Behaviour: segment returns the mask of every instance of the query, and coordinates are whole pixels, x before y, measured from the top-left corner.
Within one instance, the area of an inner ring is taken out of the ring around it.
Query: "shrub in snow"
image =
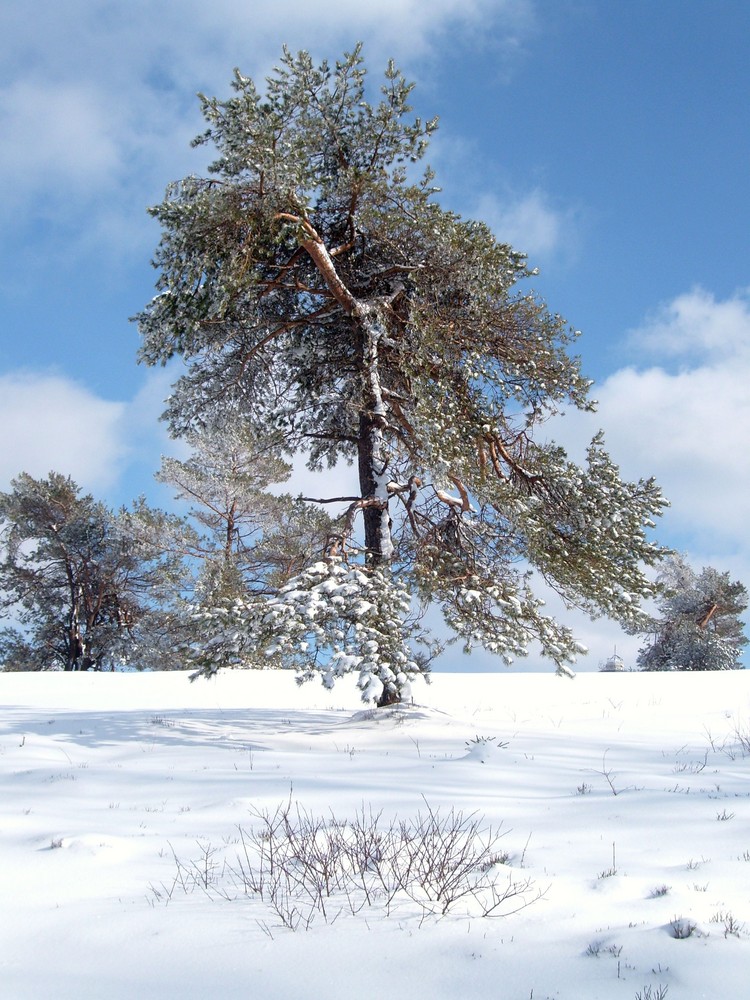
[[[691,937],[697,930],[697,925],[690,919],[679,917],[674,917],[669,925],[669,929],[671,936],[677,939],[685,939]]]
[[[665,884],[662,884],[651,889],[648,894],[648,898],[654,899],[662,897],[668,894],[671,887]]]
[[[353,915],[374,906],[388,914],[415,903],[422,917],[447,915],[461,905],[465,913],[483,917],[507,916],[541,897],[528,878],[515,879],[512,872],[501,871],[509,856],[497,851],[499,832],[484,827],[480,818],[452,809],[444,813],[428,805],[412,819],[382,823],[380,815],[364,808],[349,821],[313,816],[289,800],[272,810],[257,810],[253,828],[239,828],[239,848],[232,857],[228,846],[223,852],[209,844],[201,844],[198,858],[185,862],[175,856],[176,873],[172,885],[151,886],[156,900],[168,902],[177,891],[189,893],[198,888],[221,900],[248,897],[260,903],[288,929],[307,929],[317,917],[331,923],[346,911]]]
[[[635,995],[635,1000],[666,1000],[669,989],[666,984],[660,984],[656,987],[646,984],[641,991],[637,991]]]

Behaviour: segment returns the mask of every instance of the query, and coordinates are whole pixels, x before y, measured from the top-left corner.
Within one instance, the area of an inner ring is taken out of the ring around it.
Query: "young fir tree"
[[[242,610],[228,627],[229,658],[241,662],[288,661],[290,642],[309,669],[360,668],[362,688],[386,701],[398,698],[410,674],[425,669],[413,646],[414,622],[403,610],[407,602],[436,602],[467,649],[479,644],[507,659],[524,654],[533,639],[561,669],[579,649],[568,629],[543,614],[525,567],[533,567],[570,603],[634,627],[640,620],[639,600],[653,591],[642,570],[662,555],[645,533],[666,503],[654,482],[624,483],[597,436],[581,469],[559,447],[534,438],[536,428],[562,405],[591,408],[578,360],[567,353],[577,333],[517,284],[529,275],[524,255],[496,239],[484,223],[464,220],[437,204],[432,172],[414,173],[437,123],[410,117],[411,84],[389,63],[379,103],[368,102],[360,48],[335,65],[315,67],[308,54],[286,52],[261,93],[252,81],[236,71],[231,99],[200,98],[208,127],[195,144],[215,146],[218,154],[206,177],[189,177],[170,186],[164,202],[151,210],[163,228],[156,258],[159,294],[139,316],[143,361],[154,365],[180,354],[188,368],[174,388],[167,415],[176,435],[211,422],[217,410],[279,435],[285,455],[305,454],[312,470],[349,460],[357,468],[338,538],[317,569],[268,608],[261,601]],[[332,593],[348,622],[329,623],[324,642],[300,620],[299,600],[315,615]],[[387,638],[364,638],[362,623],[388,618]],[[365,579],[377,581],[363,605],[356,596]]]
[[[184,570],[181,558],[167,552],[176,548],[173,538],[187,531],[181,522],[138,501],[132,508],[115,513],[82,491],[70,478],[53,472],[40,481],[24,473],[13,479],[11,492],[0,494],[0,616],[13,617],[19,626],[5,627],[0,638],[0,660],[7,669],[52,669],[75,670],[101,669],[121,664],[168,667],[180,665],[174,660],[175,638],[181,620],[176,608]]]
[[[668,560],[658,578],[664,592],[659,602],[661,618],[653,622],[649,630],[653,637],[650,643],[639,651],[637,662],[640,669],[647,671],[674,670],[694,671],[701,670],[724,670],[741,668],[740,657],[747,640],[741,615],[748,606],[747,589],[739,582],[730,580],[728,573],[721,573],[709,567],[696,574],[682,557],[674,556]]]

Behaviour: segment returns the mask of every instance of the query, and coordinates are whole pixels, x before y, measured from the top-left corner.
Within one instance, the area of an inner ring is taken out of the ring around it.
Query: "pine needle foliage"
[[[254,594],[275,594],[282,584],[318,557],[334,527],[324,512],[293,499],[290,495],[270,490],[288,479],[292,467],[279,456],[278,440],[267,435],[259,439],[245,423],[229,422],[185,434],[185,443],[192,449],[189,458],[164,457],[156,480],[172,488],[176,498],[189,504],[189,517],[199,530],[187,553],[198,570],[194,598],[204,607]]]
[[[180,640],[180,595],[187,575],[180,551],[191,530],[179,519],[150,507],[141,498],[130,507],[114,511],[81,490],[71,478],[52,471],[44,480],[22,473],[12,481],[10,492],[0,494],[0,615],[16,622],[0,632],[0,661],[10,670],[68,670],[111,669],[122,666],[172,668],[182,665],[176,653]]]
[[[651,641],[639,651],[637,662],[640,669],[648,671],[682,670],[689,671],[738,669],[742,652],[748,641],[744,633],[744,623],[741,616],[748,606],[747,590],[741,582],[731,580],[729,574],[706,566],[697,574],[682,556],[673,556],[665,564],[659,576],[662,591],[658,603],[661,616],[650,624]]]
[[[534,639],[559,667],[579,651],[568,628],[546,616],[530,588],[529,567],[542,575],[570,603],[635,627],[641,620],[639,601],[653,592],[643,570],[663,556],[647,534],[666,502],[653,480],[625,483],[597,436],[582,468],[538,434],[544,419],[566,405],[590,410],[589,384],[571,350],[578,333],[520,284],[531,275],[524,255],[496,238],[485,223],[463,219],[439,204],[432,170],[418,168],[438,122],[412,116],[410,82],[389,62],[379,100],[370,103],[360,46],[332,66],[286,50],[263,89],[236,70],[231,98],[200,97],[207,128],[194,142],[217,150],[206,177],[190,176],[169,186],[164,201],[150,210],[163,229],[154,263],[159,272],[158,294],[139,316],[143,362],[160,365],[179,354],[187,369],[175,385],[166,416],[177,436],[211,425],[216,412],[278,436],[281,455],[305,455],[312,470],[350,461],[357,467],[335,546],[324,555],[394,579],[416,602],[436,602],[467,649],[480,644],[506,658],[523,654]],[[400,648],[411,640],[402,630]]]

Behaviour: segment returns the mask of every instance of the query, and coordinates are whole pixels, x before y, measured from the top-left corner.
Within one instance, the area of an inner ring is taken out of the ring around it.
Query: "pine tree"
[[[415,652],[411,646],[421,644],[434,653],[438,645],[423,631],[404,582],[379,567],[356,565],[332,555],[305,568],[269,599],[251,596],[198,609],[194,619],[198,632],[209,639],[192,650],[192,660],[199,674],[210,676],[223,667],[276,667],[296,670],[299,683],[318,676],[327,688],[345,673],[356,672],[364,701],[375,700],[383,704],[409,696],[411,678],[428,673],[429,657],[423,652]]]
[[[188,369],[174,387],[167,416],[176,435],[210,424],[216,411],[279,435],[285,456],[304,454],[311,469],[356,462],[357,482],[347,497],[338,540],[326,555],[405,588],[413,602],[437,602],[465,649],[480,644],[504,657],[524,654],[534,639],[560,668],[580,651],[568,628],[544,615],[529,583],[531,566],[570,603],[633,627],[642,620],[639,601],[653,591],[642,569],[662,556],[646,534],[666,502],[652,480],[624,483],[598,437],[592,442],[585,467],[579,469],[558,446],[537,439],[542,421],[565,405],[593,408],[577,359],[568,353],[577,333],[533,295],[516,287],[532,274],[523,255],[497,239],[482,222],[467,221],[438,205],[431,170],[415,173],[438,122],[411,117],[411,84],[389,63],[379,103],[368,102],[360,48],[331,67],[285,51],[263,92],[236,70],[230,99],[200,98],[208,128],[195,142],[217,148],[208,178],[191,176],[170,186],[164,201],[151,210],[163,228],[155,260],[159,293],[138,318],[143,339],[141,359],[153,365],[180,354]],[[386,676],[383,698],[397,698],[400,690]],[[407,648],[413,636],[404,624],[398,646]],[[328,669],[311,651],[310,663]]]
[[[0,660],[9,669],[89,670],[124,664],[166,667],[179,666],[175,659],[175,636],[181,620],[176,607],[184,573],[181,559],[168,551],[177,549],[173,539],[188,530],[180,521],[147,506],[143,500],[116,513],[80,490],[70,478],[53,472],[40,481],[24,473],[12,481],[10,493],[0,493],[0,551],[0,615],[13,618],[19,624],[5,628],[0,637]]]
[[[730,580],[729,575],[708,567],[696,574],[682,556],[675,556],[666,562],[658,580],[663,590],[659,605],[662,617],[652,623],[649,630],[652,634],[652,641],[638,652],[638,666],[644,671],[679,670],[689,671],[741,669],[740,657],[747,640],[741,615],[748,605],[747,589],[739,582]]]
[[[278,456],[278,441],[258,436],[245,424],[223,422],[186,435],[186,442],[193,452],[187,460],[164,457],[156,479],[174,488],[176,497],[190,504],[189,515],[202,532],[188,553],[199,565],[196,598],[203,607],[222,600],[262,593],[276,593],[279,587],[318,556],[333,528],[327,516],[285,494],[273,493],[268,489],[288,479],[292,467]]]

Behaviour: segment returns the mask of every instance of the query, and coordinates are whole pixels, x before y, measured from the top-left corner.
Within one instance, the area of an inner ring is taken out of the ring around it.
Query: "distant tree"
[[[740,657],[747,640],[741,615],[748,605],[747,589],[741,583],[731,581],[728,573],[720,573],[712,568],[703,568],[700,574],[696,574],[682,556],[674,556],[665,565],[658,579],[664,591],[658,605],[662,617],[652,622],[652,641],[639,652],[637,662],[640,669],[647,671],[670,670],[724,670],[741,668]]]
[[[230,100],[200,97],[208,128],[195,142],[219,150],[206,178],[192,176],[169,186],[164,202],[151,210],[163,227],[156,260],[159,293],[138,318],[143,339],[140,359],[154,365],[181,354],[188,369],[175,385],[166,416],[178,436],[211,423],[218,412],[278,434],[283,455],[305,454],[311,470],[353,461],[358,472],[349,494],[314,499],[345,504],[338,537],[324,554],[329,580],[315,583],[320,600],[337,591],[340,573],[355,566],[350,582],[376,579],[383,609],[369,587],[368,616],[388,615],[389,635],[377,641],[353,627],[346,654],[333,619],[322,647],[305,634],[295,655],[326,675],[331,656],[361,672],[360,684],[371,695],[381,683],[380,701],[397,700],[409,676],[424,670],[425,655],[417,655],[412,614],[396,623],[391,614],[405,592],[412,603],[436,602],[466,649],[479,644],[508,660],[525,653],[534,639],[561,670],[580,650],[569,629],[542,613],[542,602],[531,590],[527,566],[535,568],[569,603],[633,626],[642,621],[639,600],[653,591],[642,569],[662,556],[646,533],[666,502],[652,480],[624,483],[597,436],[581,469],[559,447],[534,439],[540,424],[563,404],[592,409],[577,359],[567,353],[576,333],[532,294],[516,292],[516,282],[530,276],[524,256],[496,239],[485,224],[464,220],[435,203],[432,172],[413,174],[437,122],[410,118],[410,83],[389,63],[379,103],[367,101],[360,48],[332,67],[286,51],[261,95],[252,80],[236,71]],[[232,623],[227,642],[235,643],[239,619],[244,620],[244,662],[290,664],[268,636],[265,604],[254,600]],[[376,668],[367,650],[381,641]]]
[[[183,537],[186,529],[181,522],[138,501],[132,508],[115,513],[82,491],[70,478],[53,472],[45,479],[34,479],[25,472],[12,481],[10,492],[0,494],[0,614],[15,619],[17,625],[4,628],[0,637],[0,660],[7,669],[52,669],[75,670],[101,669],[121,664],[168,667],[177,666],[175,634],[179,629],[177,598],[183,582],[184,569],[181,558],[167,551],[175,551],[174,536]]]

